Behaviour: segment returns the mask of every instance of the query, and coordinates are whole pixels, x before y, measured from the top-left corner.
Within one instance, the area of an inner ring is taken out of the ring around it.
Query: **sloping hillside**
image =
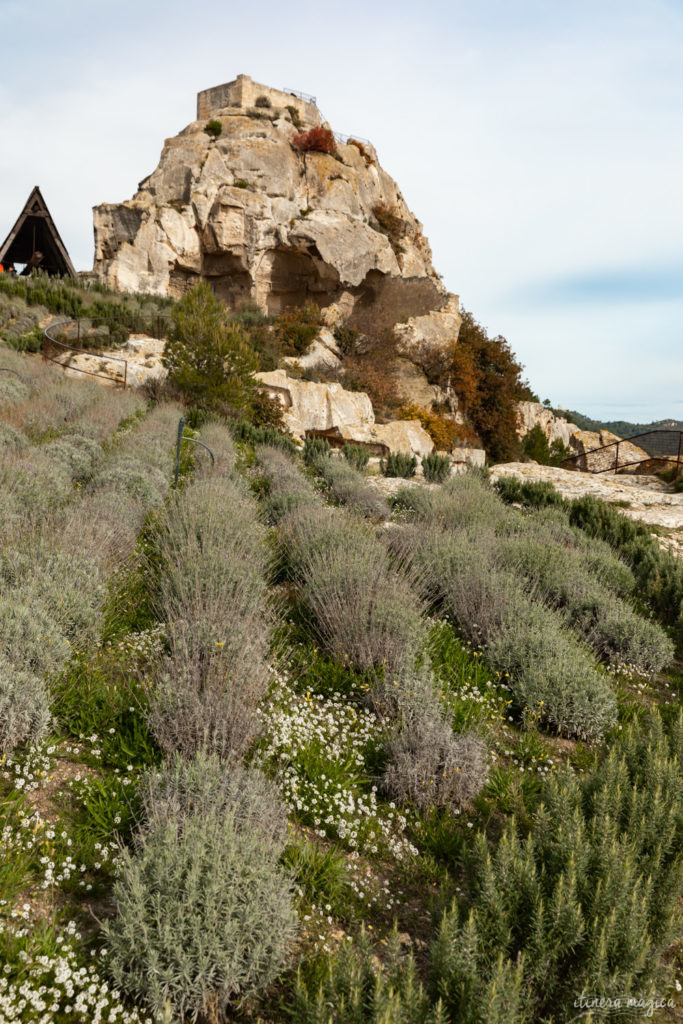
[[[194,422],[215,459],[184,441],[178,490],[172,487],[178,407],[69,380],[50,367],[0,346],[0,746],[4,758],[0,780],[0,1007],[6,1021],[267,1021],[276,1024],[417,1024],[571,1021],[583,993],[674,998],[672,966],[680,869],[680,719],[682,566],[597,501],[512,508],[478,471],[448,478],[448,463],[429,462],[432,483],[414,481],[411,458],[386,460],[383,472],[406,474],[391,501],[378,490],[361,449],[332,453],[322,440],[309,440],[303,453],[276,430],[204,416]]]

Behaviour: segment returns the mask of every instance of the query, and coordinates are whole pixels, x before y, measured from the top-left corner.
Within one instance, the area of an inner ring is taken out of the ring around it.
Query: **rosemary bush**
[[[468,897],[445,913],[432,953],[433,984],[443,999],[450,1019],[475,1024],[494,1019],[516,1024],[547,1020],[567,1022],[576,1019],[576,1000],[582,992],[610,997],[650,996],[659,976],[661,953],[672,937],[681,872],[680,720],[670,741],[657,715],[629,728],[605,758],[583,782],[566,773],[549,781],[529,831],[511,820],[493,853],[482,834],[477,837],[467,867]],[[495,989],[505,1012],[487,1017],[486,1006]]]
[[[422,458],[421,463],[426,482],[442,483],[448,478],[451,472],[451,463],[449,457],[432,452]]]
[[[328,958],[321,977],[310,970],[299,969],[291,1016],[292,1024],[447,1024],[448,1018],[440,1001],[434,1007],[420,982],[413,957],[402,954],[397,934],[393,933],[386,950],[386,965],[380,967],[364,929],[355,942],[343,945],[339,952]]]
[[[325,438],[313,437],[306,437],[304,444],[304,460],[306,464],[311,465],[315,463],[319,458],[330,456],[331,448],[329,441]]]
[[[361,472],[367,467],[370,455],[369,451],[361,445],[344,444],[342,451],[343,457],[357,470]]]
[[[388,455],[386,460],[381,460],[380,467],[382,474],[387,477],[396,477],[409,478],[414,476],[417,466],[417,461],[416,456],[401,452],[393,452]]]

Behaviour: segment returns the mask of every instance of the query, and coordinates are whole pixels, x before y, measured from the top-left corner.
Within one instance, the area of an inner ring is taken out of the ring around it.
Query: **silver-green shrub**
[[[674,656],[674,644],[657,622],[644,618],[624,601],[612,597],[601,604],[596,614],[592,634],[587,637],[603,659],[624,663],[641,671],[654,672],[672,663]]]
[[[334,498],[342,504],[352,506],[364,515],[378,519],[386,519],[390,516],[386,499],[377,491],[368,485],[366,477],[349,461],[335,457],[320,455],[311,460],[313,467],[324,479]]]
[[[22,555],[15,553],[13,558],[15,577],[12,591],[16,600],[35,610],[40,608],[53,624],[73,644],[80,643],[97,632],[97,611],[105,595],[105,583],[97,563],[79,551],[68,553],[50,549],[45,541],[36,549]],[[7,579],[7,562],[0,560],[4,569],[3,578]],[[0,594],[6,589],[0,580]]]
[[[50,458],[48,454],[39,448],[31,448],[24,452],[4,450],[0,456],[0,491],[11,495],[19,513],[24,517],[25,523],[40,521],[51,511],[66,502],[72,495],[73,491],[71,474],[68,465]]]
[[[396,572],[390,564],[386,551],[372,536],[364,542],[347,533],[346,542],[318,552],[312,557],[302,559],[302,598],[314,617],[316,632],[322,644],[335,656],[348,659],[350,664],[361,670],[382,667],[387,675],[400,674],[413,659],[426,637],[426,625],[421,602],[405,578]]]
[[[427,634],[422,602],[411,586],[409,577],[396,571],[386,547],[377,539],[369,524],[338,509],[325,508],[319,502],[291,512],[282,522],[282,538],[286,553],[286,563],[293,577],[300,583],[303,600],[313,619],[313,627],[321,643],[333,656],[348,659],[348,663],[361,670],[383,668],[385,675],[398,676],[408,671]]]
[[[506,507],[479,471],[469,470],[462,474],[449,477],[440,488],[427,490],[419,487],[398,489],[393,502],[414,517],[430,522],[437,522],[452,528],[469,527],[475,524],[480,528],[500,528],[507,522],[515,522],[515,511]]]
[[[430,595],[460,627],[470,642],[485,649],[488,662],[493,669],[509,673],[514,702],[520,710],[530,707],[538,711],[543,719],[564,733],[596,739],[615,722],[615,702],[606,677],[599,669],[590,655],[564,626],[561,614],[544,606],[533,591],[529,592],[522,579],[495,563],[496,538],[494,533],[484,528],[480,531],[445,531],[427,523],[419,524],[402,538],[402,543],[411,545],[414,558],[424,570]]]
[[[20,743],[35,744],[45,735],[51,725],[50,702],[49,694],[45,682],[33,673],[20,670],[3,659],[0,659],[0,755],[9,755]]]
[[[278,500],[282,567],[299,587],[302,603],[310,617],[312,630],[323,648],[335,658],[357,670],[374,672],[376,682],[367,695],[380,715],[394,718],[426,709],[433,710],[436,702],[434,683],[426,657],[420,670],[417,663],[424,651],[428,630],[413,568],[402,571],[370,525],[355,514],[323,505],[319,497],[284,454],[271,450],[260,453],[260,460],[270,486],[269,501]]]
[[[99,395],[96,401],[86,407],[74,421],[73,428],[76,433],[103,442],[109,440],[122,421],[142,412],[145,405],[144,400],[132,389],[122,391],[98,387]]]
[[[270,793],[256,772],[243,771],[240,777],[231,780],[215,759],[202,759],[193,768],[177,761],[143,786],[143,800],[150,818],[136,839],[135,849],[121,851],[114,890],[117,916],[104,926],[110,971],[116,984],[132,998],[145,1001],[154,1013],[195,1021],[200,1015],[211,1020],[223,1019],[228,1007],[267,987],[283,967],[297,929],[290,877],[277,862],[285,842],[284,813],[277,799],[270,804]]]
[[[592,645],[602,659],[625,662],[645,671],[655,670],[671,662],[674,652],[673,644],[659,625],[644,619],[625,601],[616,596],[596,576],[588,563],[583,547],[554,546],[548,530],[523,521],[526,529],[516,535],[501,539],[496,548],[496,561],[512,571],[540,593],[551,606],[563,609],[574,631]]]
[[[80,494],[77,501],[70,503],[52,523],[51,534],[56,545],[68,556],[83,555],[95,562],[105,571],[123,562],[133,550],[137,534],[142,524],[144,510],[128,495],[114,489],[102,489],[90,494]]]
[[[68,661],[71,651],[68,640],[54,624],[51,618],[40,606],[32,607],[20,603],[14,595],[0,597],[0,657],[13,666],[43,676],[59,671]]]
[[[199,439],[211,449],[216,463],[213,467],[207,452],[199,451],[195,455],[194,478],[220,473],[228,474],[235,466],[235,451],[231,433],[227,425],[222,422],[210,422],[201,427]]]
[[[390,757],[381,783],[388,795],[402,804],[411,803],[423,810],[433,807],[460,808],[470,803],[487,781],[488,763],[486,747],[482,740],[472,733],[456,734],[446,721],[432,715],[419,715],[408,721],[402,731],[390,741],[388,752]]]
[[[30,390],[26,383],[19,377],[14,374],[0,371],[0,402],[8,405],[20,402],[26,400],[29,396]]]
[[[306,505],[317,506],[321,500],[310,482],[282,450],[271,446],[262,446],[257,449],[258,462],[269,483],[269,490],[264,502],[265,514],[271,522],[278,523],[287,513]]]
[[[95,477],[90,485],[92,491],[103,489],[114,489],[124,492],[147,509],[160,506],[169,487],[169,480],[160,469],[153,465],[147,465],[134,455],[121,455],[113,460]]]
[[[563,733],[586,739],[598,739],[616,722],[616,702],[607,677],[599,671],[588,651],[562,626],[556,613],[530,600],[526,595],[510,591],[499,627],[485,640],[486,657],[492,668],[509,672],[515,701],[520,708],[530,708],[538,711],[540,717]]]
[[[214,754],[201,750],[189,761],[177,753],[163,763],[161,770],[150,770],[142,778],[139,792],[143,814],[143,830],[148,831],[161,826],[170,820],[181,822],[192,817],[231,815],[239,830],[253,830],[259,833],[263,842],[273,847],[276,857],[283,850],[287,840],[287,814],[277,786],[260,771],[246,767],[238,760],[222,761]]]
[[[76,434],[69,434],[47,444],[43,449],[48,456],[58,462],[62,463],[67,467],[72,479],[76,482],[83,483],[91,477],[96,467],[102,459],[103,455],[101,446],[91,438]]]
[[[269,637],[272,618],[265,571],[268,561],[264,529],[258,521],[254,501],[242,485],[226,477],[210,477],[188,486],[173,502],[158,538],[159,584],[157,612],[167,626],[169,655],[161,661],[157,678],[150,695],[150,725],[160,745],[167,752],[179,750],[189,757],[204,746],[225,757],[244,750],[259,728],[255,709],[267,690],[270,677]]]
[[[15,452],[25,452],[29,445],[29,441],[23,433],[15,427],[7,423],[0,423],[0,450],[9,450]]]

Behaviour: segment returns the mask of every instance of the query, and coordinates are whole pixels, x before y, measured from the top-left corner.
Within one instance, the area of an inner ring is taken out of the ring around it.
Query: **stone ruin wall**
[[[305,100],[295,94],[276,89],[253,81],[248,75],[239,75],[235,80],[197,93],[197,121],[208,120],[222,109],[229,108],[251,108],[256,106],[256,100],[262,96],[268,97],[273,108],[290,106],[296,108],[303,124],[308,128],[322,123],[322,119],[316,104]]]

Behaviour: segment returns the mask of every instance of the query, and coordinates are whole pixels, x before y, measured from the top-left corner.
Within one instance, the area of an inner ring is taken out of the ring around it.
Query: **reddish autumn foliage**
[[[332,131],[321,126],[317,126],[307,131],[304,131],[294,136],[292,140],[292,144],[294,148],[301,152],[320,152],[333,155],[336,151],[336,143]]]
[[[492,462],[509,461],[519,456],[520,446],[516,428],[517,424],[516,403],[533,397],[527,383],[522,380],[522,367],[516,360],[506,339],[500,336],[491,339],[470,313],[464,311],[457,343],[453,350],[450,370],[453,387],[464,406],[469,420],[482,441]]]

